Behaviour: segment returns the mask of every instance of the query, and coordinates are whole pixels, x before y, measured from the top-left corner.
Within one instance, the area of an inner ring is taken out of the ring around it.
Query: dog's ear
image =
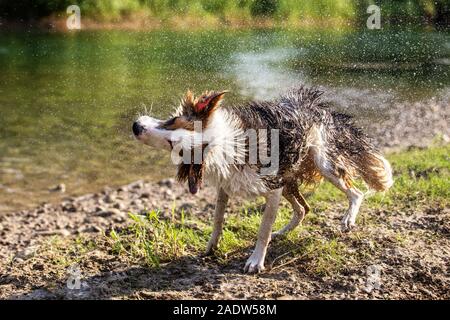
[[[229,92],[227,91],[223,91],[219,92],[209,92],[204,94],[197,99],[194,106],[194,111],[195,113],[203,118],[207,118],[215,110],[219,107],[225,93]]]
[[[183,98],[181,102],[181,105],[184,111],[188,112],[192,112],[193,109],[194,111],[195,101],[194,96],[192,92],[189,90],[188,90]]]

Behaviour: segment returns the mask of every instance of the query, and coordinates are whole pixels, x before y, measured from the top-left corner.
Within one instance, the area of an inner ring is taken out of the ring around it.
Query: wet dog
[[[290,91],[274,101],[252,102],[239,106],[223,106],[222,102],[226,92],[208,91],[196,98],[189,90],[180,105],[168,120],[160,120],[147,116],[142,116],[133,123],[132,129],[136,138],[146,144],[171,151],[172,161],[178,164],[177,179],[182,182],[187,182],[191,193],[197,193],[205,179],[217,188],[217,198],[215,210],[213,231],[205,252],[210,253],[217,247],[223,228],[225,208],[230,197],[235,195],[251,197],[261,195],[267,199],[254,251],[245,264],[244,272],[259,272],[263,270],[267,248],[271,239],[292,230],[299,225],[310,208],[299,190],[300,185],[316,184],[325,178],[346,195],[350,205],[342,220],[342,228],[349,231],[354,225],[364,194],[354,186],[354,179],[361,178],[371,190],[386,191],[393,185],[391,166],[363,132],[354,125],[350,116],[332,110],[320,101],[321,91],[302,87]],[[279,231],[272,233],[272,228],[282,195],[292,206],[293,214],[290,222]]]

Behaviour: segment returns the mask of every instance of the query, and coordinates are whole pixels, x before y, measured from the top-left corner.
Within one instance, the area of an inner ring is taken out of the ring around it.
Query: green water
[[[0,212],[25,207],[57,196],[47,190],[58,183],[66,183],[68,194],[78,194],[97,190],[105,185],[113,186],[142,178],[159,179],[173,174],[174,168],[168,161],[168,156],[138,144],[132,139],[130,127],[134,118],[145,110],[151,110],[154,116],[166,117],[177,104],[182,94],[188,88],[198,92],[208,89],[229,89],[228,103],[236,103],[255,98],[259,99],[272,98],[284,89],[299,83],[322,86],[329,92],[325,98],[343,108],[350,106],[360,110],[379,110],[399,101],[421,101],[449,93],[450,84],[450,37],[448,33],[426,32],[392,32],[369,31],[361,33],[262,31],[167,32],[149,32],[104,31],[60,34],[14,33],[0,33]]]

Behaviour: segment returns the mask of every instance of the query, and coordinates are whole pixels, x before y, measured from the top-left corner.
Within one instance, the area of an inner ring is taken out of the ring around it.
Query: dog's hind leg
[[[346,194],[349,202],[349,207],[344,216],[341,222],[343,231],[347,231],[354,227],[355,225],[357,215],[364,196],[362,192],[355,187],[345,181],[344,177],[337,172],[339,172],[335,167],[335,165],[324,156],[319,153],[314,154],[315,163],[323,176],[335,186],[339,189]]]
[[[272,233],[272,239],[285,234],[291,231],[297,227],[301,223],[305,215],[310,211],[310,207],[300,192],[299,192],[297,183],[296,181],[286,185],[283,190],[283,195],[288,201],[291,205],[293,209],[293,215],[289,223],[284,226],[283,228],[276,232]]]
[[[222,234],[224,220],[225,210],[229,197],[226,193],[222,188],[218,188],[217,193],[216,208],[215,206],[214,220],[213,229],[211,237],[207,245],[206,254],[211,254],[217,247],[220,237]]]
[[[350,187],[344,191],[346,194],[350,204],[348,209],[341,222],[342,228],[344,231],[348,231],[354,227],[356,223],[356,218],[359,212],[360,206],[362,202],[364,195],[360,190],[354,187]]]
[[[252,254],[248,259],[246,263],[244,268],[244,272],[254,273],[255,272],[259,272],[264,270],[264,262],[267,250],[268,245],[271,239],[271,234],[272,226],[275,220],[282,192],[282,188],[270,191],[266,195],[266,204],[264,212],[258,234],[258,239],[254,250]]]

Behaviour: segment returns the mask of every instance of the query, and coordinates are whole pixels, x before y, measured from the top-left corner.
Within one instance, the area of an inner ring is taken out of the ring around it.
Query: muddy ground
[[[119,229],[131,222],[126,212],[139,212],[158,207],[169,216],[175,200],[177,206],[205,221],[212,220],[214,191],[206,186],[198,196],[191,196],[184,187],[169,179],[156,183],[139,181],[117,188],[106,188],[100,192],[79,197],[68,197],[58,204],[42,204],[31,210],[10,213],[0,216],[0,299],[174,299],[178,298],[209,299],[343,299],[386,299],[450,299],[450,207],[426,201],[418,207],[410,207],[406,202],[373,209],[363,208],[362,216],[371,223],[364,223],[351,233],[341,233],[339,225],[345,203],[331,202],[327,210],[317,212],[318,219],[306,219],[305,224],[319,224],[319,228],[302,230],[300,235],[316,237],[325,241],[337,238],[346,246],[350,258],[340,261],[342,265],[336,273],[318,274],[312,271],[310,257],[301,253],[291,254],[276,241],[271,245],[266,262],[267,271],[258,275],[246,275],[241,270],[252,248],[230,253],[226,265],[214,256],[205,258],[202,254],[186,255],[162,265],[158,270],[131,263],[122,256],[114,254],[103,244],[106,233],[112,228]],[[446,142],[450,133],[448,126],[449,100],[424,105],[406,106],[391,110],[392,116],[383,123],[365,125],[375,137],[378,144],[389,150],[426,145],[438,136]],[[96,249],[89,250],[78,266],[81,273],[80,289],[68,289],[67,280],[72,276],[71,270],[55,268],[54,265],[66,265],[66,261],[54,261],[59,258],[52,254],[52,241],[73,241],[81,236],[97,243]],[[228,209],[229,214],[237,210],[239,201],[234,201]]]

